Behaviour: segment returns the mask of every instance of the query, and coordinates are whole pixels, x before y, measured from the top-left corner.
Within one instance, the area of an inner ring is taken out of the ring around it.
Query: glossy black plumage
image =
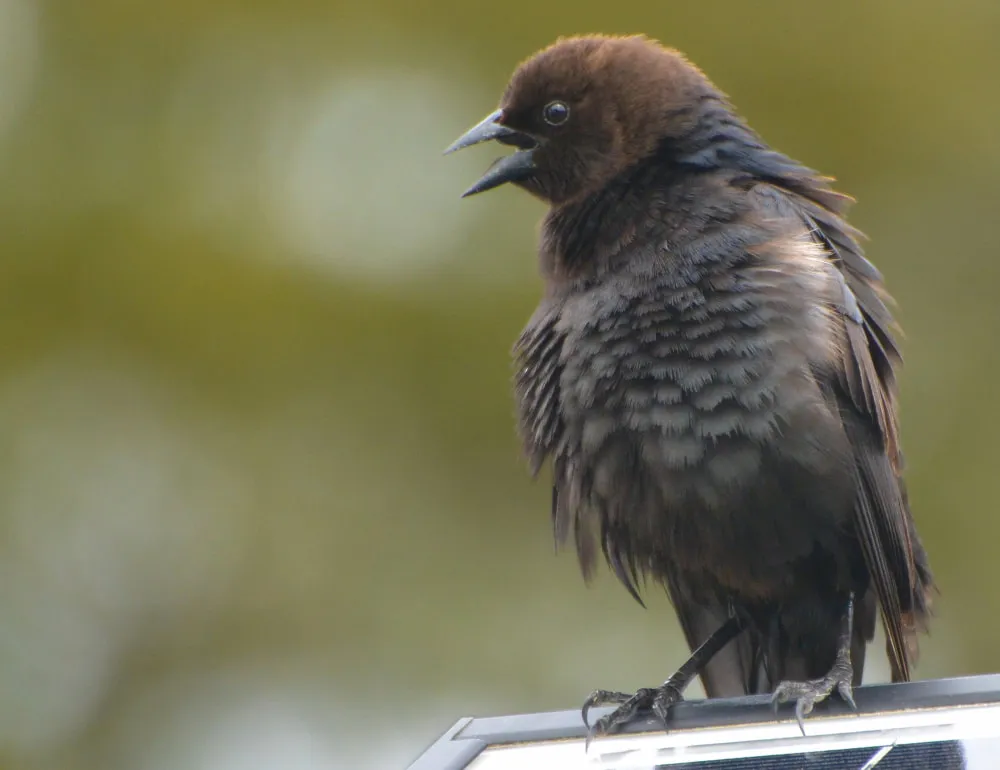
[[[863,255],[859,234],[842,218],[847,198],[831,189],[828,180],[767,146],[735,113],[724,95],[681,55],[644,38],[591,37],[562,40],[518,67],[494,117],[520,149],[508,162],[521,171],[509,180],[551,203],[542,227],[540,260],[545,295],[515,346],[515,392],[525,450],[535,474],[550,461],[553,475],[552,522],[557,542],[573,541],[586,577],[601,554],[637,600],[645,576],[664,584],[693,650],[735,614],[746,621],[746,629],[700,671],[709,696],[773,691],[781,680],[822,679],[838,660],[837,640],[847,601],[854,597],[850,651],[854,683],[861,680],[866,646],[881,608],[893,680],[908,680],[916,653],[915,634],[926,625],[932,577],[906,502],[896,414],[897,333],[879,273]],[[569,106],[569,119],[561,126],[545,125],[543,108],[555,99]]]

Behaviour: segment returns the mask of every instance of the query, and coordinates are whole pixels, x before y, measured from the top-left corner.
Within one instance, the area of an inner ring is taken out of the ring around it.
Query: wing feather
[[[789,189],[766,183],[754,189],[781,215],[795,214],[829,256],[840,290],[832,303],[842,323],[844,343],[833,371],[817,372],[830,396],[837,403],[855,459],[856,489],[855,522],[864,557],[881,610],[894,682],[908,680],[916,654],[915,631],[924,625],[929,610],[928,597],[933,581],[922,546],[916,536],[902,475],[902,458],[898,435],[896,371],[902,361],[896,338],[899,330],[888,307],[892,302],[883,287],[881,274],[865,257],[859,244],[861,235],[829,207],[831,198],[823,180],[816,180],[814,191],[802,182]]]

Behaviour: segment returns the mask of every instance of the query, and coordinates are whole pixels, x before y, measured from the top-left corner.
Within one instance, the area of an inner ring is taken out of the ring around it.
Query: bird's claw
[[[826,676],[819,679],[799,682],[793,681],[783,681],[775,689],[771,699],[776,713],[780,704],[795,701],[795,717],[801,732],[805,736],[804,717],[811,713],[816,703],[826,700],[835,688],[852,710],[858,709],[853,697],[852,683],[853,679],[853,667],[848,659],[839,658]]]
[[[683,699],[680,689],[669,682],[657,688],[641,688],[633,694],[602,690],[596,690],[586,699],[581,710],[583,721],[588,728],[585,744],[588,748],[593,738],[612,734],[617,732],[636,717],[647,712],[652,712],[666,727],[671,706]],[[593,707],[617,705],[615,710],[597,720],[592,727],[589,723],[588,714]]]

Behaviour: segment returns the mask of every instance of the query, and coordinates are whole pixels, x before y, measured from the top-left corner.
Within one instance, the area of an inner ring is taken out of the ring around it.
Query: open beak
[[[450,145],[443,153],[447,154],[480,143],[493,140],[520,148],[515,154],[498,159],[476,183],[461,195],[465,197],[492,189],[505,183],[523,180],[531,176],[536,168],[532,154],[539,144],[533,137],[505,126],[499,122],[503,115],[502,110],[496,110]]]

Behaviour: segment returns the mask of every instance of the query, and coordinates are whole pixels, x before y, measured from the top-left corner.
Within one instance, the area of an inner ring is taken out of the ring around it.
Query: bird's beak
[[[502,125],[499,121],[503,115],[502,110],[496,110],[450,145],[443,153],[447,154],[480,143],[493,140],[520,148],[515,154],[498,159],[476,183],[463,193],[464,197],[489,190],[508,182],[524,180],[533,174],[536,168],[533,155],[539,142],[527,134]]]

